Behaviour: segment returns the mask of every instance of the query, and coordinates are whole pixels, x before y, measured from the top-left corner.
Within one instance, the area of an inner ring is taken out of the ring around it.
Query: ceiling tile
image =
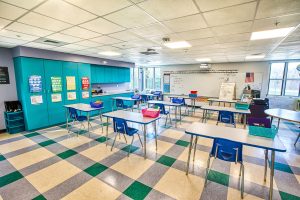
[[[20,7],[27,9],[31,9],[39,4],[45,0],[1,0],[3,1],[17,6]]]
[[[68,53],[72,53],[76,51],[77,50],[66,48],[62,46],[63,47],[58,47],[51,49],[54,51],[56,51]]]
[[[232,6],[249,2],[254,0],[212,0],[196,0],[196,2],[198,5],[201,11],[204,12],[212,10],[216,10],[222,8],[229,7],[227,6]]]
[[[0,17],[2,17],[10,20],[14,20],[22,15],[27,12],[27,10],[17,7],[11,5],[3,2],[0,2]]]
[[[208,28],[204,29],[201,29],[189,31],[177,33],[178,36],[185,40],[188,40],[197,39],[211,37],[214,35],[210,29]]]
[[[245,22],[233,24],[221,26],[212,27],[211,29],[212,29],[216,36],[232,34],[243,33],[251,32],[252,24],[251,20],[250,22]]]
[[[216,43],[216,39],[214,38],[202,38],[204,39],[189,40],[188,42],[193,46],[200,46],[198,45],[204,46],[211,45]]]
[[[12,22],[12,21],[1,18],[0,19],[0,29],[1,29],[6,26],[10,23]]]
[[[44,44],[33,42],[29,42],[31,43],[28,43],[24,45],[23,46],[35,48],[44,49],[51,49],[55,47],[55,46]]]
[[[230,35],[218,36],[217,39],[219,43],[227,43],[234,42],[245,41],[249,41],[250,39],[251,33],[244,33],[240,34],[236,34]]]
[[[88,30],[77,26],[61,31],[61,33],[77,37],[85,39],[91,39],[89,38],[99,37],[101,34],[91,31]]]
[[[57,20],[32,12],[30,12],[18,20],[20,22],[34,26],[45,29],[53,31],[58,31],[71,27],[72,25]]]
[[[115,12],[104,17],[105,18],[115,23],[125,27],[130,28],[141,26],[144,26],[153,23],[158,22],[155,20],[145,12],[136,6],[130,6],[130,7],[123,9],[117,12]]]
[[[203,14],[209,26],[215,26],[240,22],[246,21],[253,20],[255,12],[257,2],[252,2],[246,4],[230,7],[218,10],[206,12],[204,13]]]
[[[0,47],[8,48],[12,48],[17,46],[17,44],[5,43],[7,42],[0,41]]]
[[[103,36],[99,37],[91,39],[89,40],[103,44],[114,44],[122,42],[122,41],[117,39],[106,36]]]
[[[176,19],[162,22],[168,27],[175,32],[180,32],[197,29],[204,28],[208,27],[207,26],[206,23],[203,18],[200,14],[195,14],[197,15],[193,15]]]
[[[131,31],[136,34],[143,37],[151,37],[155,36],[164,35],[170,33],[171,33],[171,31],[159,23],[157,23],[144,27],[133,29]]]
[[[18,39],[26,41],[32,41],[37,39],[40,37],[25,34],[12,31],[4,29],[0,31],[0,35],[6,37]]]
[[[192,0],[152,0],[150,1],[145,1],[141,3],[137,4],[141,7],[154,17],[159,20],[166,20],[194,14],[198,13],[198,12],[197,8]]]
[[[0,36],[0,41],[6,43],[14,44],[21,45],[27,43],[28,41],[21,40],[19,39],[11,38]]]
[[[124,30],[125,28],[122,27],[108,21],[104,19],[100,18],[99,18],[97,19],[96,19],[86,23],[80,25],[80,27],[82,27],[99,33],[106,34],[117,32]]]
[[[89,48],[87,47],[86,47],[74,44],[70,44],[62,46],[64,48],[72,49],[77,50],[81,50]]]
[[[131,5],[131,4],[129,1],[125,0],[66,0],[66,1],[93,13],[100,16],[105,15],[109,13],[113,12]]]
[[[121,49],[117,48],[118,47],[108,46],[102,46],[97,48],[98,50],[98,52],[103,51],[114,51],[121,52]]]
[[[97,47],[102,45],[100,44],[92,41],[86,40],[84,40],[79,42],[73,43],[81,46],[90,47]]]
[[[126,41],[137,40],[142,39],[129,31],[122,31],[120,32],[115,33],[108,35],[110,36],[117,39]]]
[[[49,39],[55,40],[68,43],[72,43],[80,41],[82,39],[75,37],[71,36],[62,34],[60,33],[56,33],[54,34],[46,37]]]
[[[49,30],[42,29],[32,26],[16,22],[14,22],[6,28],[6,29],[22,33],[33,35],[37,36],[42,37],[49,35],[53,33],[52,31],[47,31]]]
[[[73,24],[79,24],[88,21],[97,17],[97,16],[83,10],[70,4],[60,0],[48,0],[48,1],[35,9],[34,11],[41,14],[57,19]]]
[[[273,17],[283,15],[287,15],[293,13],[299,13],[300,9],[300,1],[298,0],[261,0],[259,4],[256,16],[256,19],[266,18],[269,17]]]

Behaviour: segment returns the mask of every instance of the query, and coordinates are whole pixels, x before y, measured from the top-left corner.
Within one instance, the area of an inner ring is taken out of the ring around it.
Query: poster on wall
[[[164,74],[163,79],[163,91],[166,93],[170,93],[170,74]]]
[[[67,92],[67,100],[76,100],[76,92]]]
[[[254,72],[247,72],[246,75],[245,79],[245,83],[253,83],[254,81]]]
[[[61,77],[51,77],[51,80],[52,92],[62,92],[62,81]]]
[[[89,98],[89,92],[87,91],[83,91],[82,94],[82,98],[84,99]]]
[[[37,75],[31,75],[29,78],[29,84],[30,92],[33,93],[37,93],[42,91],[42,80],[41,76]]]
[[[57,94],[51,94],[51,101],[54,102],[61,102],[62,101],[62,97],[60,93],[55,93]]]
[[[82,83],[82,90],[89,90],[90,85],[89,80],[89,78],[87,77],[82,77],[81,81]]]
[[[33,95],[35,96],[30,96],[31,102],[32,105],[41,104],[43,103],[43,99],[42,95]]]
[[[67,85],[67,89],[68,91],[72,90],[76,90],[76,85],[75,76],[68,76],[66,77]]]
[[[6,67],[0,66],[0,84],[10,84],[9,76],[8,67]]]

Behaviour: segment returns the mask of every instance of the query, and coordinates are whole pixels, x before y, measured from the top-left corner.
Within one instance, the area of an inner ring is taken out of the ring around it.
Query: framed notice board
[[[0,84],[10,84],[9,76],[8,67],[6,67],[0,66]]]

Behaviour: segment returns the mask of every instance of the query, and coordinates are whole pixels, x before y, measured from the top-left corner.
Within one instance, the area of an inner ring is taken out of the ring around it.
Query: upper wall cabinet
[[[91,70],[91,82],[94,83],[121,83],[130,82],[130,68],[119,67],[103,66],[96,65],[92,65]]]

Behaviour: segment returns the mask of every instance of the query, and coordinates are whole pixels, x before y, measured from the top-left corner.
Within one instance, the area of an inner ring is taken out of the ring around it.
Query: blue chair
[[[230,140],[217,138],[218,139],[214,139],[213,146],[210,153],[207,163],[206,173],[205,180],[205,188],[207,184],[208,175],[210,171],[210,161],[211,157],[217,158],[224,161],[229,162],[240,163],[240,169],[239,176],[241,177],[242,174],[242,179],[240,187],[241,191],[241,198],[243,198],[244,188],[244,173],[243,156],[242,158],[243,150],[243,146],[241,143],[235,142]]]
[[[151,94],[155,95],[157,100],[161,99],[162,93],[162,91],[156,91]]]
[[[219,122],[227,124],[231,124],[235,126],[233,127],[236,127],[234,115],[234,113],[229,111],[219,111],[218,119],[216,124],[217,126]]]
[[[133,95],[132,94],[131,98],[137,100],[135,101],[134,102],[133,108],[139,109],[140,99],[141,101],[141,95],[137,94]]]
[[[117,110],[120,109],[127,109],[131,107],[129,106],[124,104],[124,101],[121,99],[116,99],[116,104]]]
[[[147,95],[143,95],[142,93],[141,97],[141,101],[144,103],[148,101],[149,100]]]
[[[79,115],[78,114],[76,109],[74,108],[70,108],[72,107],[68,108],[69,116],[72,121],[73,119],[72,124],[72,126],[74,126],[76,121],[80,123],[80,127],[79,129],[81,129],[82,125],[85,129],[85,127],[83,123],[85,121],[87,121],[87,116]],[[90,123],[89,122],[88,126],[92,127]],[[79,130],[77,132],[77,137],[79,133]],[[70,128],[68,131],[69,134],[70,130]]]
[[[127,138],[126,140],[125,134],[129,136],[132,136],[132,139],[128,153],[127,157],[128,156],[129,156],[134,139],[134,135],[137,134],[139,138],[142,148],[143,148],[142,140],[141,139],[139,134],[138,133],[138,129],[133,128],[129,127],[128,128],[127,122],[123,119],[117,118],[113,118],[113,123],[114,131],[116,134],[111,148],[111,152],[113,148],[117,137],[119,135],[120,137],[121,133],[124,137],[126,144],[127,142]]]
[[[159,103],[157,103],[153,106],[158,107],[159,107],[160,111],[160,115],[161,114],[166,116],[165,126],[166,126],[168,118],[169,116],[170,124],[172,123],[171,120],[170,112],[168,111],[166,111],[165,106],[166,105]]]

